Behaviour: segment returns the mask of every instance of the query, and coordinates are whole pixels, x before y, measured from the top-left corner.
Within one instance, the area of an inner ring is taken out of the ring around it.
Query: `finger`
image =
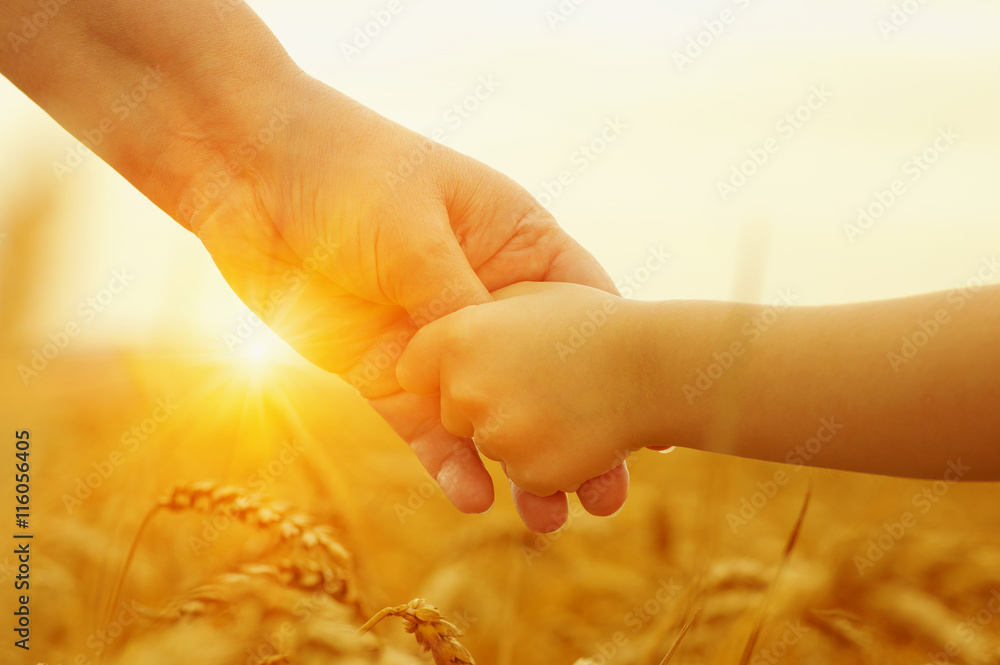
[[[629,476],[626,464],[622,463],[610,471],[587,481],[577,489],[577,494],[582,506],[591,514],[598,516],[612,516],[622,509],[627,498],[629,482]]]
[[[437,482],[445,495],[456,508],[465,513],[484,513],[492,507],[494,499],[493,482],[471,440],[451,435],[440,423],[439,402],[436,396],[430,397],[401,393],[376,399],[370,402],[375,409],[409,445],[426,470]]]
[[[442,424],[447,431],[459,437],[471,439],[475,432],[474,426],[468,418],[463,414],[458,406],[451,400],[445,398],[441,400],[441,414],[440,419]]]
[[[560,233],[554,242],[552,260],[550,267],[544,277],[544,281],[555,282],[569,282],[593,287],[615,295],[620,295],[614,282],[594,256],[575,240],[560,229]]]
[[[613,281],[594,258],[559,227],[552,215],[526,190],[511,179],[480,163],[462,157],[452,168],[461,168],[464,176],[454,192],[449,206],[452,226],[456,229],[471,264],[490,292],[521,281],[562,281],[587,285],[617,294]]]
[[[546,293],[548,289],[553,288],[551,284],[547,285],[543,282],[536,282],[522,281],[499,289],[491,292],[491,297],[496,301],[522,297],[539,293]]]
[[[379,253],[389,258],[379,266],[379,279],[388,298],[393,302],[405,308],[415,323],[419,327],[466,306],[491,301],[489,293],[469,263],[449,223],[447,212],[443,205],[421,214],[422,219],[407,220],[407,225],[388,225],[380,230],[380,241],[384,240],[389,253]]]
[[[374,343],[370,342],[364,351],[354,356],[354,364],[347,373],[342,372],[341,376],[357,389],[367,400],[396,393],[400,388],[396,375],[396,365],[415,331],[409,323],[397,319],[394,324],[376,337]],[[326,346],[337,346],[328,342]],[[361,335],[355,334],[355,339]]]
[[[551,215],[532,199],[527,205],[522,197],[514,203],[522,207],[512,208],[507,218],[517,220],[513,233],[502,248],[477,266],[477,273],[482,282],[491,292],[518,282],[566,282],[590,286],[617,295],[618,291],[613,281],[594,256],[585,249],[562,229]]]
[[[520,517],[528,529],[537,533],[551,533],[562,527],[568,518],[568,501],[565,493],[559,492],[546,497],[542,497],[529,493],[510,481],[511,491],[515,506]]]
[[[409,342],[396,364],[396,380],[405,391],[419,395],[439,394],[441,382],[441,359],[448,345],[446,334],[451,321],[437,321],[429,324],[418,331]]]

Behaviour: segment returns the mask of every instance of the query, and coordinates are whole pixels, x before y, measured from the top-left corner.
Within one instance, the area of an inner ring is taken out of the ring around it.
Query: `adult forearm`
[[[1000,348],[995,341],[1000,325],[1000,287],[991,287],[976,291],[962,290],[887,301],[828,307],[767,308],[719,303],[666,303],[658,315],[663,339],[669,339],[671,348],[661,349],[661,371],[676,378],[663,386],[662,402],[673,406],[668,411],[681,444],[758,459],[902,476],[953,479],[960,459],[963,479],[1000,479],[998,446],[1000,386]]]
[[[169,214],[186,226],[191,220],[191,193],[205,186],[205,175],[232,159],[239,144],[267,125],[270,115],[281,112],[281,96],[300,73],[271,32],[245,4],[232,0],[47,0],[6,0],[0,7],[0,71],[63,126]]]

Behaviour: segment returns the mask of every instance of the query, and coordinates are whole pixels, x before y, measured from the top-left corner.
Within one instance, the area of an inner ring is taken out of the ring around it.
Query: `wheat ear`
[[[301,546],[310,550],[320,549],[333,560],[345,568],[350,568],[351,556],[343,546],[334,539],[332,529],[324,525],[317,525],[310,516],[294,511],[289,504],[278,502],[264,502],[259,495],[251,494],[238,487],[220,487],[209,480],[188,485],[177,485],[157,503],[159,508],[171,511],[192,510],[207,513],[225,513],[251,526],[272,531],[285,543]]]
[[[406,631],[413,634],[420,645],[432,654],[436,665],[474,665],[474,660],[468,650],[457,641],[456,637],[461,636],[463,631],[444,619],[440,611],[435,607],[418,598],[400,606],[386,608],[378,612],[359,629],[359,634],[365,634],[386,617],[395,616],[403,619]]]
[[[321,589],[339,601],[352,606],[360,617],[364,615],[354,588],[351,555],[334,537],[331,527],[316,524],[310,516],[296,512],[287,503],[265,502],[258,496],[237,487],[220,486],[210,480],[196,483],[177,485],[145,515],[133,539],[121,571],[116,580],[107,612],[109,619],[118,601],[123,583],[143,532],[158,511],[180,512],[189,510],[208,514],[223,513],[250,526],[271,532],[283,543],[304,551],[308,558],[307,562],[287,560],[271,570],[256,569],[248,572],[269,575],[304,589]],[[322,564],[316,559],[326,559]]]
[[[283,574],[300,581],[310,580],[302,586],[313,588],[320,585],[338,601],[355,604],[356,598],[352,576],[352,558],[346,549],[336,540],[330,527],[316,524],[310,516],[294,511],[287,503],[265,502],[259,497],[236,487],[221,487],[211,482],[200,482],[189,485],[178,485],[159,501],[157,508],[175,512],[190,510],[211,514],[222,513],[253,527],[269,531],[277,536],[281,542],[298,548],[310,555],[321,554],[332,565],[320,565],[314,559],[307,564],[287,562],[283,567]]]
[[[304,591],[319,591],[337,600],[343,595],[343,580],[327,567],[314,561],[305,561],[286,559],[277,564],[255,563],[241,565],[234,571],[221,574],[190,592],[175,599],[164,610],[145,612],[148,618],[160,621],[176,621],[184,617],[194,617],[204,615],[210,605],[228,603],[220,590],[249,582],[255,578],[267,578],[286,588]],[[352,606],[357,612],[358,607]]]

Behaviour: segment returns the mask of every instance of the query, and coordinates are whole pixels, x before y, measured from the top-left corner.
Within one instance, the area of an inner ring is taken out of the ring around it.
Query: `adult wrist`
[[[167,171],[174,174],[173,189],[168,192],[166,211],[183,226],[196,233],[200,224],[242,184],[266,182],[280,171],[279,162],[291,139],[294,127],[308,103],[305,98],[318,83],[291,63],[263,79],[236,85],[228,80],[223,93],[188,95],[181,103],[186,104],[181,114],[194,127],[176,138],[170,147]]]

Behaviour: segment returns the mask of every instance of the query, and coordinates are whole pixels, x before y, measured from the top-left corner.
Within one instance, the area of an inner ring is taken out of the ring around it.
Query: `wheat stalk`
[[[468,650],[455,639],[462,635],[462,631],[445,619],[437,608],[418,598],[399,606],[386,608],[378,612],[359,629],[359,634],[365,634],[385,618],[391,616],[403,618],[406,631],[413,634],[420,645],[432,654],[436,665],[474,665],[474,660]]]
[[[295,511],[289,504],[263,500],[260,496],[232,486],[220,486],[211,481],[177,485],[148,512],[140,524],[112,593],[108,612],[116,606],[124,580],[143,531],[157,511],[164,510],[173,512],[194,511],[209,514],[221,513],[252,527],[275,534],[280,542],[300,551],[304,556],[284,560],[279,565],[249,564],[240,567],[241,574],[267,575],[287,585],[306,590],[322,590],[338,601],[352,606],[360,617],[364,614],[356,595],[353,580],[351,555],[334,537],[331,527],[316,524],[311,516]],[[193,611],[172,610],[173,615],[197,613],[203,609],[200,601],[211,600],[203,594],[183,604]],[[216,583],[232,581],[224,575]],[[202,592],[217,585],[202,586]]]
[[[659,665],[667,665],[673,657],[680,645],[684,637],[687,633],[694,622],[702,612],[702,608],[698,608],[684,625],[678,634],[670,648]]]
[[[799,537],[806,513],[810,502],[812,488],[811,483],[807,488],[799,514],[791,532],[785,547],[776,572],[768,588],[753,629],[747,642],[742,657],[739,661],[740,665],[748,665],[763,628],[765,615],[774,589],[786,564],[790,558]]]

